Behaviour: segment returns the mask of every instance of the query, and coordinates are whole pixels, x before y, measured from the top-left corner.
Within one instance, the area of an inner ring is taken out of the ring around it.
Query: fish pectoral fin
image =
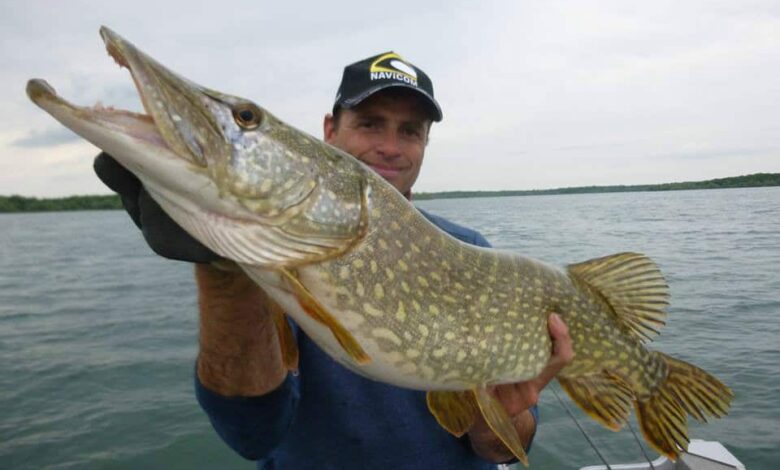
[[[477,403],[483,417],[490,428],[507,448],[511,451],[514,456],[528,468],[529,462],[524,446],[510,417],[501,403],[483,387],[478,387],[473,390],[473,395]]]
[[[271,313],[276,329],[280,346],[282,360],[284,365],[288,371],[294,371],[298,369],[299,363],[299,352],[295,336],[284,312],[278,305],[274,304]]]
[[[311,317],[328,328],[345,351],[358,365],[365,365],[372,360],[351,333],[329,312],[325,309],[301,282],[293,272],[289,270],[283,269],[279,271],[282,276],[289,284],[296,298],[304,311]]]
[[[470,429],[476,418],[479,409],[472,393],[468,391],[428,391],[426,397],[427,404],[430,411],[441,426],[456,437],[461,437]]]
[[[705,422],[707,417],[721,417],[727,414],[734,395],[730,389],[716,378],[698,367],[655,351],[665,361],[668,371],[665,379],[648,398],[635,402],[638,423],[647,442],[660,453],[672,459],[676,459],[680,449],[687,449],[688,444],[687,421],[686,414]]]
[[[619,431],[626,423],[630,414],[634,395],[630,387],[619,377],[606,371],[586,376],[567,378],[558,376],[558,380],[562,388],[566,391],[570,398],[592,418],[604,426],[614,431]]]
[[[572,277],[583,282],[599,292],[613,309],[620,324],[627,333],[641,341],[651,340],[658,334],[660,329],[665,323],[669,296],[668,287],[660,271],[654,262],[644,255],[636,253],[621,253],[567,266]]]

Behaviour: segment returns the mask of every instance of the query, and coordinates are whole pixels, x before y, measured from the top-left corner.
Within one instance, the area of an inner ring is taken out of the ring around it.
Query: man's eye
[[[422,134],[420,130],[416,128],[406,128],[402,131],[408,136],[413,137],[420,137]]]

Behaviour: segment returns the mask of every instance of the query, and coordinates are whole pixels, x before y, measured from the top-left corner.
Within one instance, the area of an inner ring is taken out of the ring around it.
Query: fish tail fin
[[[680,449],[687,449],[689,441],[687,430],[687,414],[701,421],[706,421],[708,417],[721,417],[727,414],[731,401],[734,396],[732,391],[716,378],[702,369],[659,352],[655,352],[666,364],[668,370],[665,378],[648,398],[635,401],[635,407],[638,421],[643,434],[648,443],[660,453],[672,459],[676,459]]]

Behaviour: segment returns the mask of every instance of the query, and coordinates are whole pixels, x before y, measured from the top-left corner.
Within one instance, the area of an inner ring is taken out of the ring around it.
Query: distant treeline
[[[490,191],[451,191],[413,194],[416,200],[486,197],[524,196],[559,194],[572,194],[622,192],[655,191],[714,189],[749,187],[780,186],[780,173],[758,173],[750,175],[722,178],[703,181],[640,185],[590,186],[548,189],[542,190],[512,190]]]
[[[456,191],[425,193],[415,193],[415,200],[455,198],[490,197],[593,193],[618,192],[685,190],[704,189],[717,189],[747,187],[780,186],[780,173],[758,173],[749,175],[708,180],[704,181],[644,185],[593,186],[536,190],[471,191]],[[15,195],[11,196],[0,196],[0,213],[9,212],[27,212],[122,209],[121,203],[117,195],[101,196],[73,196],[62,198],[39,199]]]
[[[79,196],[73,196],[61,198],[31,198],[15,195],[11,196],[0,196],[0,213],[7,212],[35,212],[58,211],[93,210],[103,210],[122,209],[120,198],[116,195],[100,196],[85,195]]]

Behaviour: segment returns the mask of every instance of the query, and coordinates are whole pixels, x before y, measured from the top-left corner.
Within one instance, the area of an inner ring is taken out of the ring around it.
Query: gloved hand
[[[141,230],[146,241],[155,253],[166,258],[197,263],[210,263],[224,259],[192,237],[167,215],[145,189],[138,178],[105,152],[101,152],[94,160],[93,168],[98,177],[111,189],[119,194],[124,207],[134,222]]]

